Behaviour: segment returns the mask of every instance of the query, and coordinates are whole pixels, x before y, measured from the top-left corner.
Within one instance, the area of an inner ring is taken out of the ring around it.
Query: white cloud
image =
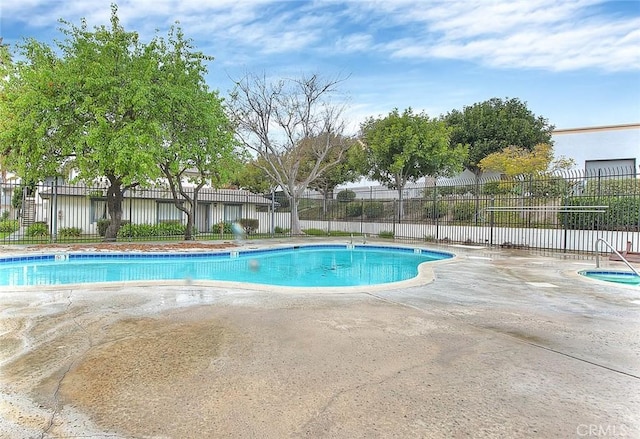
[[[392,57],[425,59],[432,58],[442,58],[472,61],[493,67],[536,68],[551,70],[569,70],[585,68],[599,68],[605,70],[640,70],[640,19],[635,17],[625,18],[615,18],[589,15],[587,8],[593,5],[593,1],[570,2],[542,1],[528,2],[456,2],[439,3],[426,8],[405,3],[389,3],[384,12],[390,16],[390,25],[410,27],[417,30],[413,36],[407,33],[395,40],[388,41],[383,47]]]
[[[472,62],[491,67],[530,68],[549,70],[569,70],[593,68],[609,71],[640,71],[640,17],[606,14],[601,12],[602,3],[594,0],[559,1],[555,0],[487,1],[423,1],[405,0],[383,1],[319,1],[306,3],[258,0],[123,0],[118,3],[119,15],[125,27],[138,30],[144,38],[150,38],[157,27],[162,31],[178,19],[189,37],[236,55],[240,61],[252,56],[257,58],[286,53],[303,53],[310,50],[347,54],[370,51],[385,57],[422,60],[434,59],[453,59]],[[85,16],[89,25],[108,24],[111,0],[79,1],[22,0],[3,5],[4,18],[22,21],[36,27],[56,27],[58,17],[76,24]]]
[[[373,38],[370,34],[358,33],[350,34],[343,37],[338,38],[335,45],[335,49],[339,52],[343,53],[362,52],[371,49],[373,44]]]

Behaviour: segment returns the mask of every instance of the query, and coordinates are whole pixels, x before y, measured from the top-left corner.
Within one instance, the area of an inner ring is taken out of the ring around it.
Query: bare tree
[[[291,211],[291,234],[302,234],[298,212],[299,199],[310,183],[338,164],[343,159],[343,154],[353,143],[344,133],[345,125],[342,119],[343,105],[334,104],[331,100],[343,78],[324,80],[315,74],[309,77],[304,76],[298,79],[283,79],[270,83],[265,76],[248,75],[237,83],[231,98],[231,108],[241,141],[262,160],[255,161],[281,188],[290,201]]]

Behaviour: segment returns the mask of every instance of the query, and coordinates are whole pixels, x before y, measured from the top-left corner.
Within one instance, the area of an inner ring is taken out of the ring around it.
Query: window
[[[242,218],[242,205],[238,204],[224,204],[224,222],[233,222],[238,220]]]
[[[103,219],[107,219],[107,204],[105,199],[91,199],[90,211],[91,221],[93,223]]]
[[[160,200],[157,204],[157,214],[158,222],[171,222],[173,221],[182,222],[183,216],[183,212],[179,210],[173,202],[160,202]]]

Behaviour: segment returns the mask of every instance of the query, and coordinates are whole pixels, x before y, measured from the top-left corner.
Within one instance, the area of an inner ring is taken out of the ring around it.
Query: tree
[[[248,75],[237,83],[231,97],[231,110],[242,143],[260,158],[255,162],[283,191],[291,204],[291,234],[302,234],[298,213],[298,200],[309,185],[341,161],[344,153],[352,144],[344,134],[344,124],[341,118],[343,107],[332,103],[331,98],[337,90],[340,79],[325,80],[314,74],[310,77],[304,76],[298,79],[285,79],[269,83],[265,76]],[[310,163],[308,150],[312,151]]]
[[[557,196],[566,192],[570,185],[562,178],[554,174],[560,171],[567,170],[575,165],[574,161],[563,156],[554,159],[553,148],[550,144],[537,144],[531,151],[515,147],[508,147],[501,151],[489,155],[479,162],[479,166],[483,171],[487,170],[499,172],[512,179],[518,176],[529,175],[529,183],[526,191],[522,189],[521,193],[528,193],[538,196]]]
[[[469,146],[469,153],[464,165],[475,174],[478,180],[482,173],[480,165],[481,160],[493,153],[499,152],[511,146],[530,151],[538,144],[552,144],[551,136],[554,126],[549,124],[548,120],[534,114],[528,109],[526,104],[515,98],[503,100],[498,98],[493,98],[487,101],[464,107],[462,111],[453,110],[443,118],[452,129],[451,136],[451,144],[456,145],[460,144]]]
[[[271,179],[269,175],[264,170],[267,165],[262,157],[259,157],[247,162],[237,170],[232,181],[239,187],[259,194],[266,194],[272,192],[276,186],[275,181]],[[256,162],[263,162],[259,164]]]
[[[221,99],[216,92],[209,91],[204,78],[206,71],[203,62],[212,59],[194,51],[191,41],[185,39],[181,28],[171,28],[167,40],[156,38],[152,43],[159,68],[154,95],[154,117],[160,125],[160,136],[156,141],[158,164],[171,190],[175,206],[187,216],[185,239],[191,241],[199,192],[206,185],[218,186],[230,180],[232,174],[239,163],[235,149],[236,144],[233,130],[224,110]],[[186,187],[187,182],[193,187]]]
[[[415,114],[409,107],[400,114],[396,108],[383,118],[369,118],[361,126],[361,137],[366,147],[370,170],[370,177],[398,191],[399,205],[399,217],[403,215],[403,189],[408,182],[427,176],[451,175],[462,170],[462,164],[466,157],[466,149],[459,145],[451,146],[450,137],[450,130],[443,121],[430,118],[424,113]]]
[[[91,182],[100,177],[107,180],[107,208],[111,220],[105,235],[105,240],[115,240],[122,218],[122,199],[125,191],[160,176],[154,153],[153,143],[159,136],[160,125],[153,118],[153,88],[157,86],[157,65],[149,47],[141,44],[135,32],[127,32],[120,24],[117,14],[117,7],[112,5],[111,27],[99,26],[90,31],[84,19],[79,27],[62,20],[65,41],[57,43],[61,57],[51,48],[32,39],[25,42],[20,48],[23,61],[19,62],[15,73],[8,80],[8,92],[0,108],[0,116],[6,123],[1,135],[3,149],[9,150],[11,163],[23,177],[37,180],[56,174],[63,164],[72,160],[80,180]]]
[[[367,173],[366,164],[366,157],[364,149],[361,144],[354,139],[345,140],[352,143],[344,153],[341,161],[310,183],[309,188],[320,192],[323,196],[323,210],[326,214],[327,200],[333,198],[333,191],[338,185],[349,182],[354,182]],[[313,150],[307,149],[305,153],[310,155],[306,162],[309,167],[314,163]],[[333,150],[326,160],[331,161],[335,160],[338,151]]]
[[[505,148],[501,151],[493,153],[483,158],[478,164],[479,168],[483,171],[488,170],[499,172],[509,177],[513,177],[522,174],[534,174],[541,173],[547,170],[553,159],[553,150],[551,146],[547,144],[539,144],[534,146],[532,150],[511,146]]]

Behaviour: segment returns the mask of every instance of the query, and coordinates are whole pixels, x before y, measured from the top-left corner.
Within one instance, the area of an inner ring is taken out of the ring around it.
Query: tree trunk
[[[299,217],[298,210],[299,199],[295,195],[290,197],[290,204],[291,210],[290,215],[291,231],[291,235],[295,236],[296,235],[302,235],[302,232]]]
[[[106,230],[105,234],[104,241],[111,242],[116,241],[117,235],[122,223],[122,207],[123,197],[122,184],[119,179],[112,177],[108,177],[110,184],[107,190],[107,208],[110,219],[110,223]]]
[[[404,215],[403,191],[404,186],[398,186],[399,203],[398,204],[398,221],[401,222]]]
[[[189,241],[193,240],[193,235],[194,217],[194,213],[191,209],[187,212],[186,213],[187,217],[187,221],[185,229],[184,239],[185,241]]]
[[[187,193],[183,189],[182,184],[179,185],[180,191],[182,195],[187,201],[189,208],[183,210],[187,216],[187,220],[184,237],[184,240],[187,241],[193,240],[193,232],[195,220],[197,213],[198,198],[199,192],[204,185],[204,183],[202,182],[194,188],[193,198],[190,198]],[[175,205],[179,207],[179,203]],[[176,199],[174,196],[174,202]]]

